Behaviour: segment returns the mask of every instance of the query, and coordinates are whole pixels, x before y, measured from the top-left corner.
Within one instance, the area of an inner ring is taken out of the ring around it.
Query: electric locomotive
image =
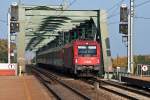
[[[51,49],[49,49],[46,51],[44,51],[37,53],[37,59],[38,63],[42,64],[53,65],[56,67],[54,68],[61,70],[69,72],[76,75],[82,76],[88,76],[93,74],[97,74],[102,69],[101,62],[101,50],[100,45],[97,41],[91,40],[75,40],[70,43],[65,45],[64,47],[60,47]]]

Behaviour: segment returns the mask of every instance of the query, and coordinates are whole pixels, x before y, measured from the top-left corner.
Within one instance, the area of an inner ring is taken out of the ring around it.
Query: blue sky
[[[150,54],[150,46],[148,45],[150,40],[150,19],[145,19],[137,18],[135,19],[134,28],[134,54]],[[111,10],[108,12],[108,16],[112,15],[113,14],[118,14],[115,16],[108,19],[108,26],[110,37],[111,46],[112,56],[115,57],[118,55],[121,56],[125,56],[127,51],[125,46],[122,42],[121,34],[119,34],[119,28],[118,30],[119,20],[119,14],[116,13],[120,12],[119,11],[119,6],[120,5],[116,6]],[[104,9],[108,10],[109,9],[121,0],[76,0],[76,2],[69,8],[72,9],[90,9],[88,10],[95,9]],[[7,23],[6,25],[7,19],[7,14],[8,8],[12,2],[18,1],[20,0],[1,0],[0,7],[0,38],[7,38]],[[40,5],[38,4],[45,5],[56,5],[61,3],[63,1],[61,0],[21,0],[23,4],[36,5]],[[138,17],[143,17],[150,18],[150,14],[149,12],[150,6],[150,2],[148,3],[138,7],[136,7],[135,11],[135,15]],[[143,2],[148,1],[146,0],[135,0],[135,4],[137,5]],[[124,0],[124,3],[127,3],[129,6],[129,0]],[[70,2],[74,0],[68,0]]]

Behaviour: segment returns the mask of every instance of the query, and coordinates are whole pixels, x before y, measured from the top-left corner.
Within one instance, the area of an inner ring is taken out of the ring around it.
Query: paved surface
[[[130,78],[137,79],[145,81],[149,81],[150,83],[150,77],[140,76],[132,76],[128,78]]]
[[[123,82],[127,82],[127,83],[141,87],[150,88],[150,77],[138,77],[136,76],[124,77],[122,75],[121,79]]]
[[[4,76],[0,77],[0,100],[52,100],[50,95],[47,90],[46,90],[44,86],[41,85],[37,79],[33,76],[23,76],[19,77],[15,76]]]

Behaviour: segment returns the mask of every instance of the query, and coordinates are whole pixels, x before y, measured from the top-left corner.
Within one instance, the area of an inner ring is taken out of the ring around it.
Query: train
[[[42,51],[37,52],[36,56],[38,64],[41,65],[49,65],[49,67],[55,67],[55,69],[58,69],[62,71],[66,71],[72,74],[80,76],[86,76],[95,75],[99,72],[102,71],[101,54],[101,48],[100,43],[94,40],[75,40],[70,43],[67,44],[62,47],[53,48],[45,50],[40,50]]]

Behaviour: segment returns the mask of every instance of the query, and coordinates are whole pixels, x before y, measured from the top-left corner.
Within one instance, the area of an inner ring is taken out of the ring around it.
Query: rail
[[[53,80],[65,87],[79,96],[83,98],[83,100],[91,100],[91,98],[86,95],[82,93],[78,90],[74,88],[71,86],[70,86],[61,80],[60,78],[46,70],[39,68],[35,68],[35,66],[33,70],[34,72],[35,73],[39,75],[43,75],[50,80]],[[54,95],[55,96],[60,100],[63,100],[63,97],[60,96],[57,92],[58,91],[55,91],[51,88],[50,87],[48,81],[45,82],[44,80],[44,84],[48,89],[49,87],[49,89]]]
[[[150,93],[143,90],[139,90],[131,87],[126,86],[123,84],[119,84],[119,83],[107,80],[105,80],[97,78],[93,78],[89,80],[88,79],[88,83],[90,80],[90,84],[94,84],[92,83],[97,82],[99,83],[99,87],[102,89],[107,90],[105,91],[111,92],[115,94],[128,99],[137,100],[142,98],[143,99],[144,97],[144,100],[148,100],[149,96],[150,98]]]

